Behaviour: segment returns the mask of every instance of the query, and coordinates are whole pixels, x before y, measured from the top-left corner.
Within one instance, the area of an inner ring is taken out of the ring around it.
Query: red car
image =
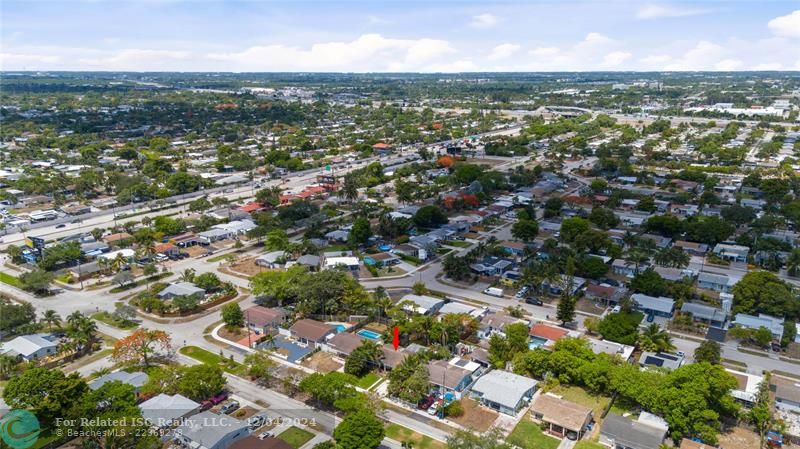
[[[430,408],[434,403],[435,402],[435,398],[430,396],[427,396],[421,400],[418,405],[419,410],[426,410]]]
[[[207,410],[220,403],[224,401],[228,398],[228,393],[224,391],[206,400],[201,403],[201,410]]]

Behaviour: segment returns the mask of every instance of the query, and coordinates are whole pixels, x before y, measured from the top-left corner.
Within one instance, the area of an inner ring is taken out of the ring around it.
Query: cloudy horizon
[[[289,72],[483,72],[572,71],[715,71],[800,70],[800,8],[790,2],[730,2],[708,1],[684,2],[582,1],[560,2],[487,2],[449,1],[433,3],[400,0],[378,4],[364,1],[339,2],[281,1],[148,0],[130,1],[90,0],[36,1],[7,0],[2,3],[0,63],[2,70]]]

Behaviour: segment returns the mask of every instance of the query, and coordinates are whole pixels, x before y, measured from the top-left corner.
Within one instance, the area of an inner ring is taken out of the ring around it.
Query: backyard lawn
[[[414,449],[445,449],[446,445],[443,443],[425,435],[420,434],[408,428],[395,424],[391,424],[386,427],[386,435],[387,437],[399,442],[408,442],[412,443]]]
[[[357,379],[356,386],[363,389],[368,389],[381,378],[373,372],[369,372],[360,378]]]
[[[559,396],[568,401],[581,405],[592,408],[594,416],[597,417],[602,416],[603,412],[608,406],[610,399],[609,397],[598,395],[592,395],[582,388],[574,386],[559,385],[548,392]]]
[[[506,441],[523,449],[555,449],[560,445],[560,440],[544,434],[539,425],[526,418],[519,423],[508,437]]]
[[[218,366],[230,374],[241,375],[244,368],[241,364],[237,363],[206,350],[195,346],[187,346],[179,349],[180,353],[206,364]]]
[[[604,446],[596,442],[595,442],[588,440],[580,440],[582,441],[578,441],[574,447],[574,449],[608,449]]]
[[[284,441],[295,449],[298,449],[314,437],[313,433],[299,428],[294,426],[293,425],[276,437]]]

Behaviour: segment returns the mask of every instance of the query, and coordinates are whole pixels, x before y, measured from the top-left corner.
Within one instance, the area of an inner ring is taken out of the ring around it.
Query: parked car
[[[419,402],[418,407],[421,410],[426,410],[430,408],[436,400],[431,396],[426,396]]]
[[[266,423],[268,419],[268,416],[264,414],[256,414],[258,415],[251,416],[248,420],[248,425],[252,431],[260,427]]]
[[[228,393],[224,391],[222,391],[212,397],[208,399],[212,404],[217,405],[223,402],[224,401],[228,398]]]
[[[543,301],[537,298],[533,297],[528,297],[525,299],[525,303],[533,305],[541,306],[543,305]]]
[[[271,432],[262,432],[258,437],[259,440],[263,440],[267,438],[273,437],[273,433]]]
[[[56,229],[62,228],[65,228],[66,226],[66,224],[62,223],[55,226]]]
[[[647,316],[646,321],[652,323],[654,321],[655,315],[653,313],[649,313]]]
[[[436,415],[437,414],[442,403],[442,400],[438,400],[428,409],[427,413],[432,416]]]
[[[504,295],[503,289],[495,287],[489,287],[483,291],[483,293],[489,295],[502,298]]]
[[[240,404],[236,401],[231,401],[223,406],[219,411],[223,414],[229,414],[236,410],[240,407]]]

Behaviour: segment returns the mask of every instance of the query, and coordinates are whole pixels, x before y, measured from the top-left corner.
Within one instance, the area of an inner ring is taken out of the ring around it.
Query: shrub
[[[446,417],[459,417],[464,414],[464,410],[463,406],[460,401],[453,401],[445,407],[444,412]]]

